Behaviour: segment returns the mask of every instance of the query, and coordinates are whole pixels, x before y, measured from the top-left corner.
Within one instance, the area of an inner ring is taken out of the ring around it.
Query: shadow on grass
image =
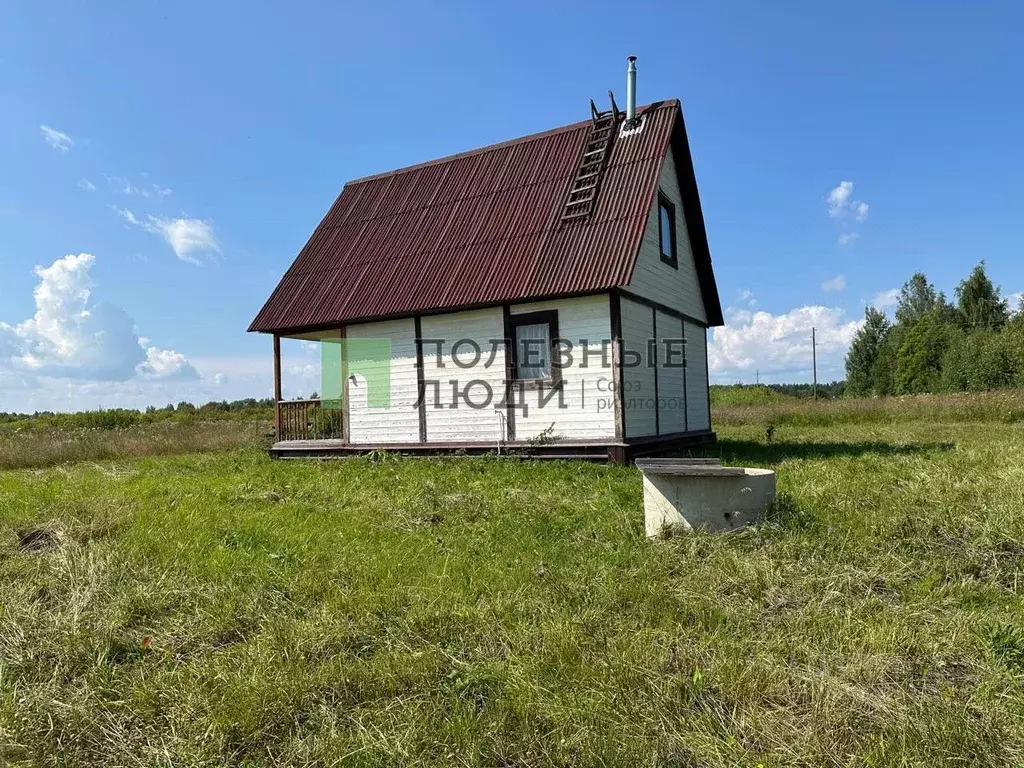
[[[719,439],[716,450],[725,463],[738,464],[747,462],[758,463],[777,463],[787,459],[817,459],[843,457],[857,457],[869,454],[884,456],[899,456],[953,450],[954,443],[889,443],[873,441],[847,442],[798,442],[776,441],[768,443],[746,440]]]

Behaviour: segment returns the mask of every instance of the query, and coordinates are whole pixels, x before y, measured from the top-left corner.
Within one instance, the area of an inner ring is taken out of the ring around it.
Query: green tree
[[[984,329],[996,331],[1001,329],[1006,323],[1009,317],[1009,310],[1007,301],[1001,297],[999,288],[992,283],[985,270],[985,263],[983,259],[972,271],[966,279],[960,282],[956,289],[957,307],[960,323],[969,331]]]
[[[970,387],[970,378],[969,373],[974,362],[972,352],[970,337],[961,328],[956,328],[951,332],[948,344],[941,361],[941,389],[950,392],[958,392],[967,391]]]
[[[933,311],[938,307],[941,295],[929,281],[924,273],[917,272],[902,286],[895,314],[897,324],[909,326],[915,323],[926,314]]]
[[[941,382],[941,361],[950,341],[952,327],[943,320],[941,308],[937,307],[920,317],[912,326],[908,328],[897,353],[894,382],[896,394],[908,394],[932,392],[937,390]]]
[[[890,325],[885,314],[869,305],[865,311],[865,323],[855,334],[845,361],[848,393],[855,396],[877,394],[875,383],[875,367],[890,330]]]
[[[908,330],[906,325],[896,324],[891,327],[880,349],[872,371],[873,389],[876,395],[885,396],[896,394],[895,378],[898,353]]]

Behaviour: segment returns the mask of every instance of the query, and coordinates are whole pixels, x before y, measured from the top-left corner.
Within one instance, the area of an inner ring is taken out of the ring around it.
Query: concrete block
[[[775,497],[776,483],[775,472],[768,469],[728,467],[661,462],[656,464],[641,460],[636,463],[643,473],[645,520],[646,533],[650,537],[661,536],[664,527],[686,530],[701,528],[712,531],[725,531],[734,530],[761,519]]]

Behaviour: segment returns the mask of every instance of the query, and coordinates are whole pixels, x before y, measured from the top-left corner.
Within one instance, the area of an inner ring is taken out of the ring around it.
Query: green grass
[[[194,419],[185,421],[164,421],[124,427],[78,427],[66,429],[40,426],[25,428],[18,426],[0,429],[0,470],[48,467],[79,462],[125,459],[195,452],[218,451],[259,446],[267,442],[272,431],[271,423],[264,420],[226,420],[209,422]]]
[[[958,423],[976,424],[986,422],[1013,424],[1024,423],[1024,390],[1002,390],[983,393],[965,393],[875,398],[841,398],[814,401],[785,396],[766,390],[771,396],[752,400],[749,387],[740,389],[734,398],[726,394],[717,401],[712,396],[714,428],[755,424],[766,425],[817,426],[822,427],[857,424],[906,424],[910,422],[951,424]]]
[[[318,765],[1013,766],[1024,762],[1024,517],[1024,427],[997,422],[861,422],[837,427],[778,425],[772,445],[764,444],[765,413],[720,429],[727,461],[777,467],[781,500],[764,525],[727,535],[694,534],[655,543],[644,538],[640,475],[630,468],[488,459],[271,462],[253,449],[0,473],[0,764],[118,766]]]
[[[791,400],[799,400],[779,393],[763,385],[716,385],[711,387],[710,392],[712,407],[757,406]]]

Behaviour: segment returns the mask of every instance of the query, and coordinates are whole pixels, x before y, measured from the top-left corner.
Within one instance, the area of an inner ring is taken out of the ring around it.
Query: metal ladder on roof
[[[616,105],[613,95],[610,91],[611,109],[600,113],[591,99],[592,127],[583,151],[577,173],[571,184],[561,218],[561,225],[577,221],[584,221],[592,215],[595,205],[606,162],[610,154],[621,114]]]

